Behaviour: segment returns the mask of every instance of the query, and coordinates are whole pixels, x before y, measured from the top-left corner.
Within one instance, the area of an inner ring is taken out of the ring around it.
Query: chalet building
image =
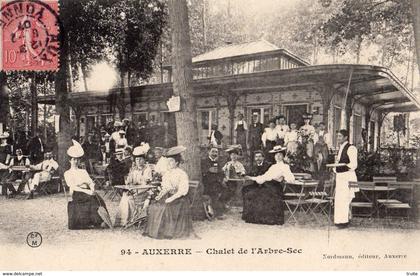
[[[380,132],[384,117],[391,112],[409,112],[419,110],[420,104],[413,95],[389,69],[377,66],[344,64],[311,65],[295,55],[264,40],[236,45],[228,45],[193,58],[194,89],[197,105],[197,118],[200,142],[206,145],[211,126],[216,124],[223,135],[224,144],[232,143],[234,134],[233,125],[239,112],[243,114],[247,122],[251,122],[251,115],[256,112],[260,115],[261,123],[267,123],[273,116],[284,114],[288,122],[302,123],[302,113],[308,112],[313,114],[313,124],[324,121],[336,144],[335,132],[341,128],[349,128],[351,134],[350,141],[356,145],[362,143],[362,129],[366,129],[370,138],[368,149],[375,149],[380,143]],[[172,96],[171,69],[168,65],[165,69],[164,83],[144,85],[125,89],[126,117],[135,121],[145,120],[166,121],[174,126],[174,114],[168,112],[166,101]],[[108,91],[92,91],[71,93],[71,101],[80,123],[80,134],[84,135],[95,126],[101,125],[118,118],[118,109],[115,105],[115,99],[120,94],[119,87]],[[51,97],[43,97],[39,103],[53,104],[55,100]]]

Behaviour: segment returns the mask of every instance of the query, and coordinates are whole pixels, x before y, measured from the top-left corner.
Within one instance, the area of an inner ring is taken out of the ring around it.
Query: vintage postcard
[[[49,271],[132,271],[173,270],[302,271],[404,271],[405,275],[415,275],[420,268],[419,246],[420,160],[420,2],[415,0],[382,1],[331,0],[0,0],[0,269],[6,276],[29,272],[39,275]]]

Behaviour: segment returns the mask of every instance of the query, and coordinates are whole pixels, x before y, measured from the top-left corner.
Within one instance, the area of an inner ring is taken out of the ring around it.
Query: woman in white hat
[[[159,239],[172,239],[187,238],[195,235],[193,231],[192,220],[190,208],[190,202],[187,196],[189,188],[189,178],[185,171],[178,167],[182,160],[181,154],[186,148],[182,146],[177,146],[169,149],[165,155],[168,159],[170,170],[163,175],[161,185],[161,190],[149,207],[147,226],[143,235]]]
[[[287,149],[281,146],[276,146],[268,152],[274,155],[275,163],[262,175],[253,177],[247,176],[246,178],[253,181],[262,186],[261,192],[258,198],[255,199],[255,209],[253,210],[254,214],[252,215],[253,219],[246,221],[250,223],[263,224],[268,224],[272,225],[275,224],[282,225],[284,222],[283,195],[283,188],[281,184],[284,181],[289,182],[293,182],[295,179],[290,169],[289,165],[284,163],[284,159]],[[257,202],[261,202],[262,200],[263,204],[257,204]]]
[[[148,164],[146,164],[146,155],[150,148],[149,144],[144,144],[133,149],[133,153],[134,161],[129,173],[126,179],[125,183],[128,185],[146,185],[148,181],[152,180],[152,170]],[[135,203],[136,199],[140,199],[140,195],[137,195],[131,192],[125,191],[122,196],[117,213],[115,219],[114,226],[126,226],[136,215],[141,210],[137,210]]]
[[[71,168],[64,173],[64,178],[72,196],[72,201],[68,203],[69,226],[68,224],[69,229],[82,229],[98,227],[108,227],[112,228],[112,225],[104,200],[95,192],[94,183],[88,174],[87,171],[78,167],[80,160],[84,154],[83,148],[81,146],[77,141],[73,140],[73,144],[67,151],[67,153],[70,157]]]

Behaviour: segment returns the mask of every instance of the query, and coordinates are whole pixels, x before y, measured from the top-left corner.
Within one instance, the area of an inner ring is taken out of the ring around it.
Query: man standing
[[[44,150],[45,146],[40,137],[39,137],[37,132],[35,131],[33,138],[30,140],[28,146],[30,158],[32,163],[37,163],[42,162],[42,161],[44,157]]]
[[[336,182],[336,188],[334,202],[334,222],[337,227],[344,228],[348,226],[349,222],[349,217],[351,216],[350,209],[350,204],[358,189],[353,189],[349,188],[349,181],[357,181],[357,177],[355,171],[358,165],[357,160],[357,148],[348,142],[349,134],[347,130],[341,129],[337,135],[337,140],[340,145],[335,164]]]
[[[201,160],[201,169],[202,173],[203,185],[204,189],[203,194],[209,198],[205,199],[210,202],[208,206],[204,201],[206,212],[210,220],[212,215],[212,209],[214,212],[214,217],[221,218],[223,214],[223,207],[220,201],[220,197],[224,189],[222,182],[224,177],[224,173],[221,169],[221,164],[219,160],[219,151],[217,147],[211,147],[206,158]]]
[[[252,118],[252,122],[249,127],[248,138],[248,143],[249,149],[251,153],[251,158],[253,158],[253,156],[254,152],[261,149],[261,138],[264,131],[264,127],[263,124],[259,122],[259,117],[258,113],[253,113]]]

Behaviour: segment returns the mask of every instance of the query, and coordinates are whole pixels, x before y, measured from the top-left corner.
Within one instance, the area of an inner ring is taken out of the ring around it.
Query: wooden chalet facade
[[[246,121],[251,122],[251,114],[258,112],[262,122],[267,123],[270,118],[280,114],[285,115],[287,122],[301,122],[301,115],[306,112],[314,113],[312,123],[326,122],[335,144],[335,131],[344,127],[350,129],[352,144],[362,144],[362,129],[366,129],[370,138],[369,149],[375,149],[380,142],[380,131],[383,118],[390,112],[407,112],[419,110],[420,104],[409,90],[386,68],[368,65],[334,64],[313,66],[289,52],[263,40],[239,45],[230,45],[208,52],[193,59],[194,93],[196,100],[199,137],[201,143],[206,145],[211,125],[216,124],[224,136],[224,144],[233,142],[233,125],[239,112],[244,114]],[[166,83],[152,84],[126,88],[126,117],[136,122],[143,120],[167,121],[174,125],[174,115],[168,112],[166,101],[172,96],[171,71],[170,67],[166,67]],[[119,87],[108,91],[94,91],[71,93],[71,101],[80,123],[80,134],[84,135],[92,128],[119,118],[117,108],[114,103],[119,94]],[[55,100],[51,97],[42,97],[38,103],[53,104]]]

